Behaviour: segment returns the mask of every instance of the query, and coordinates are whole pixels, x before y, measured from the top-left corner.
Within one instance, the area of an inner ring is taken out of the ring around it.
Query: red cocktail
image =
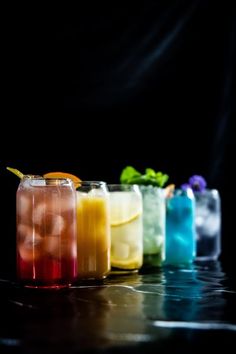
[[[72,182],[68,179],[47,179],[37,176],[25,176],[21,181],[17,191],[17,267],[18,279],[27,286],[46,288],[57,288],[69,286],[77,276],[76,208],[76,192]]]

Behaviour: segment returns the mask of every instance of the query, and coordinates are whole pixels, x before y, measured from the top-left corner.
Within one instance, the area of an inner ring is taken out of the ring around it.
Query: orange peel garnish
[[[76,189],[81,185],[81,179],[78,177],[70,173],[62,172],[48,172],[43,175],[44,178],[67,178],[72,180]]]
[[[166,187],[165,188],[165,192],[166,198],[171,198],[173,195],[174,189],[175,191],[175,185],[173,184],[171,184]]]

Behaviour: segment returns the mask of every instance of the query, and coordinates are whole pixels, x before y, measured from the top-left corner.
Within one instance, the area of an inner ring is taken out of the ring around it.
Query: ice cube
[[[25,236],[23,242],[20,242],[18,248],[20,255],[23,260],[27,262],[35,260],[39,258],[40,254],[41,246],[43,239],[38,233],[34,232],[34,230],[30,228],[28,228],[29,233],[25,234]]]
[[[210,211],[207,205],[203,203],[198,202],[196,208],[196,216],[207,217],[210,212]]]
[[[143,249],[141,245],[133,245],[132,247],[131,245],[130,252],[130,257],[135,258],[141,257],[139,258],[141,258],[142,253],[143,255]]]
[[[65,227],[65,222],[64,218],[60,215],[58,215],[52,214],[51,217],[51,221],[50,219],[51,225],[51,230],[50,235],[60,235],[63,231]]]
[[[59,237],[53,236],[45,236],[43,240],[43,247],[46,252],[51,254],[52,255],[57,258],[59,255],[60,257],[60,243],[61,241]]]
[[[202,227],[202,233],[203,233],[208,236],[211,237],[215,236],[219,231],[220,229],[220,218],[218,214],[214,213],[211,214],[210,213],[206,219],[205,219],[203,224]]]
[[[34,208],[33,213],[33,222],[38,225],[40,225],[41,224],[47,208],[46,203],[40,203]]]
[[[20,239],[24,240],[25,238],[26,237],[32,234],[32,230],[28,225],[20,224],[17,227],[17,233],[20,238]]]
[[[115,258],[126,259],[129,257],[129,245],[125,243],[117,242],[116,241],[113,245],[113,253]]]
[[[210,215],[210,211],[206,204],[204,203],[200,200],[197,204],[196,211],[195,221],[196,227],[200,228],[204,225],[206,218]]]
[[[64,218],[60,215],[55,212],[60,212],[60,208],[54,209],[45,203],[40,203],[35,209],[33,213],[33,222],[37,225],[41,226],[42,234],[51,235],[58,235],[62,233],[65,227],[65,222]]]
[[[205,218],[199,215],[197,215],[195,219],[196,228],[197,227],[199,228],[203,226]]]
[[[144,254],[154,254],[159,253],[163,244],[163,235],[145,234],[145,236],[143,240]]]
[[[158,248],[158,249],[162,247],[163,245],[164,238],[163,235],[157,235],[155,238],[156,247]]]
[[[60,202],[57,198],[55,205],[53,203],[52,205],[52,209],[55,210],[60,210],[60,212],[66,212],[74,208],[75,208],[75,201],[73,197],[72,199],[70,195],[69,197],[65,197],[60,200]]]
[[[21,195],[17,202],[18,204],[17,206],[18,212],[21,216],[28,213],[30,208],[30,200],[27,196],[23,195]]]

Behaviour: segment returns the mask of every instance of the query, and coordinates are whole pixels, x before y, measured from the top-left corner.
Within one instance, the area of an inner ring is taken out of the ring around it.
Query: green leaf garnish
[[[154,170],[150,168],[147,168],[145,171],[146,175],[150,177],[154,177],[155,179],[156,174]]]
[[[120,182],[123,184],[134,184],[151,185],[159,187],[163,187],[166,183],[168,181],[169,177],[167,174],[163,174],[161,171],[155,172],[156,171],[148,167],[145,171],[145,174],[142,174],[136,170],[136,169],[131,166],[127,166],[127,167],[123,169],[120,178]]]
[[[132,184],[132,182],[130,182],[133,178],[141,176],[141,172],[140,174],[137,170],[130,166],[127,166],[127,167],[123,169],[122,174],[121,172],[120,180],[122,184]]]

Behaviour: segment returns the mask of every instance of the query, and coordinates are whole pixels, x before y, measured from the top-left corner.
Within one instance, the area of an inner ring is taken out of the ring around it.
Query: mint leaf
[[[166,174],[162,174],[161,172],[158,172],[156,175],[156,179],[158,183],[159,186],[162,187],[165,185],[169,178],[170,177]]]
[[[156,173],[153,169],[149,168],[148,167],[145,171],[146,175],[150,177],[154,177],[155,178],[156,177]]]
[[[141,176],[141,173],[140,173],[135,169],[131,166],[127,166],[127,167],[123,169],[120,178],[120,182],[123,184],[132,184],[135,182],[132,182],[133,179]]]
[[[165,185],[169,178],[169,176],[159,171],[155,172],[156,171],[148,167],[145,171],[145,174],[142,174],[135,169],[131,166],[126,166],[128,167],[124,168],[121,174],[120,178],[120,182],[124,184],[132,184],[147,185],[151,185],[156,186],[161,188]]]

